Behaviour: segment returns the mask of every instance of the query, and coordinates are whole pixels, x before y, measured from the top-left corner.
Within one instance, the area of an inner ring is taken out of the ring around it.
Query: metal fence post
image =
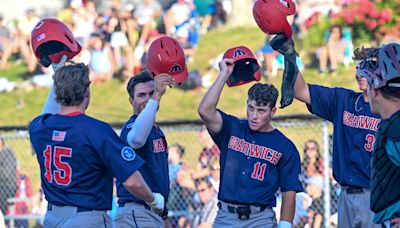
[[[323,168],[324,174],[324,223],[324,227],[328,228],[329,226],[329,221],[331,208],[330,201],[331,196],[330,195],[330,184],[329,163],[329,155],[330,157],[329,150],[330,150],[329,145],[330,145],[329,140],[329,122],[323,120],[322,125],[322,134],[323,140],[324,156],[323,154],[324,160]]]

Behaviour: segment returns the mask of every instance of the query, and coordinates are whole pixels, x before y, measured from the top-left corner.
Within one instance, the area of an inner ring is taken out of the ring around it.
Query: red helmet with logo
[[[288,15],[292,15],[296,12],[296,8],[294,3],[290,0],[256,0],[253,6],[253,16],[260,29],[265,33],[272,34],[283,33],[286,37],[290,38],[292,35],[292,30],[286,18]]]
[[[147,69],[154,78],[157,74],[166,73],[170,75],[175,79],[176,83],[181,83],[188,78],[188,72],[186,64],[185,55],[183,50],[177,40],[168,36],[162,36],[152,42],[148,50],[147,57]]]
[[[235,47],[227,50],[224,54],[223,58],[229,58],[234,60],[235,65],[232,73],[226,82],[229,87],[241,85],[253,81],[260,81],[261,77],[260,67],[256,59],[250,49],[244,46],[238,46],[240,47]]]
[[[47,67],[52,63],[58,63],[63,55],[67,55],[68,59],[70,59],[77,55],[81,51],[81,47],[77,41],[74,38],[72,33],[66,25],[62,22],[56,19],[52,18],[45,18],[37,23],[37,24],[31,33],[31,42],[33,51],[36,57],[41,64]]]

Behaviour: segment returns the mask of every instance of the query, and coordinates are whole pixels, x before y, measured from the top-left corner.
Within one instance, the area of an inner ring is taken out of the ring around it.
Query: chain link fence
[[[198,193],[201,180],[206,180],[217,192],[219,181],[219,162],[218,158],[219,150],[214,144],[200,121],[161,122],[160,124],[167,138],[169,149],[171,189],[168,205],[171,227],[194,227],[193,222],[199,214],[204,200]],[[331,125],[326,122],[312,116],[291,116],[274,118],[273,124],[295,143],[302,160],[302,179],[305,189],[304,193],[297,194],[296,201],[296,213],[294,221],[294,227],[307,227],[319,223],[321,227],[334,227],[336,222],[335,215],[337,211],[337,201],[340,188],[330,176],[330,139]],[[0,202],[1,210],[9,227],[41,227],[47,204],[40,188],[40,173],[36,158],[29,141],[29,136],[26,128],[0,128]],[[280,196],[278,192],[278,203],[275,209],[279,220],[280,208]],[[122,124],[113,124],[114,129],[118,132]],[[113,216],[115,209],[109,213]]]

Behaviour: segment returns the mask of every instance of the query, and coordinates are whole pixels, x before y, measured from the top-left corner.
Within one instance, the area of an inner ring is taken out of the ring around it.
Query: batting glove
[[[153,192],[154,201],[148,204],[152,209],[152,210],[158,214],[161,214],[162,211],[163,213],[165,201],[163,196],[159,193],[155,193]]]
[[[51,65],[53,69],[54,73],[55,72],[59,69],[64,66],[67,60],[67,56],[65,55],[63,55],[60,60],[59,63],[52,63]]]
[[[296,61],[297,53],[295,49],[294,41],[290,38],[288,38],[282,34],[278,34],[278,35],[274,37],[271,41],[271,45],[273,49],[284,55],[284,69],[282,82],[281,89],[281,99],[280,103],[282,108],[286,107],[292,103],[294,96],[294,85],[299,71],[297,65]]]

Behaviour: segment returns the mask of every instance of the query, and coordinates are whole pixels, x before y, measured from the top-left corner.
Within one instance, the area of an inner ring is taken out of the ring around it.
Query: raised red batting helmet
[[[253,6],[253,16],[260,29],[265,33],[272,34],[283,33],[286,37],[290,38],[292,35],[292,31],[291,27],[288,22],[286,17],[289,15],[293,15],[296,11],[295,4],[290,0],[256,0]]]
[[[38,60],[43,66],[48,67],[52,63],[58,63],[63,55],[66,55],[68,60],[77,55],[81,51],[81,47],[77,41],[74,38],[72,33],[66,25],[62,22],[56,19],[52,18],[45,18],[37,23],[37,24],[31,33],[31,42],[33,51],[35,55]]]
[[[229,87],[241,85],[253,81],[259,81],[261,77],[260,67],[256,59],[250,49],[244,46],[238,46],[240,47],[235,47],[227,50],[224,54],[223,58],[229,58],[234,60],[235,65],[232,73],[226,82]]]
[[[188,77],[188,72],[186,64],[185,55],[183,50],[177,40],[168,36],[162,36],[152,42],[148,50],[147,57],[147,69],[151,74],[154,77],[162,73],[166,73],[172,76],[178,84],[184,82]]]

